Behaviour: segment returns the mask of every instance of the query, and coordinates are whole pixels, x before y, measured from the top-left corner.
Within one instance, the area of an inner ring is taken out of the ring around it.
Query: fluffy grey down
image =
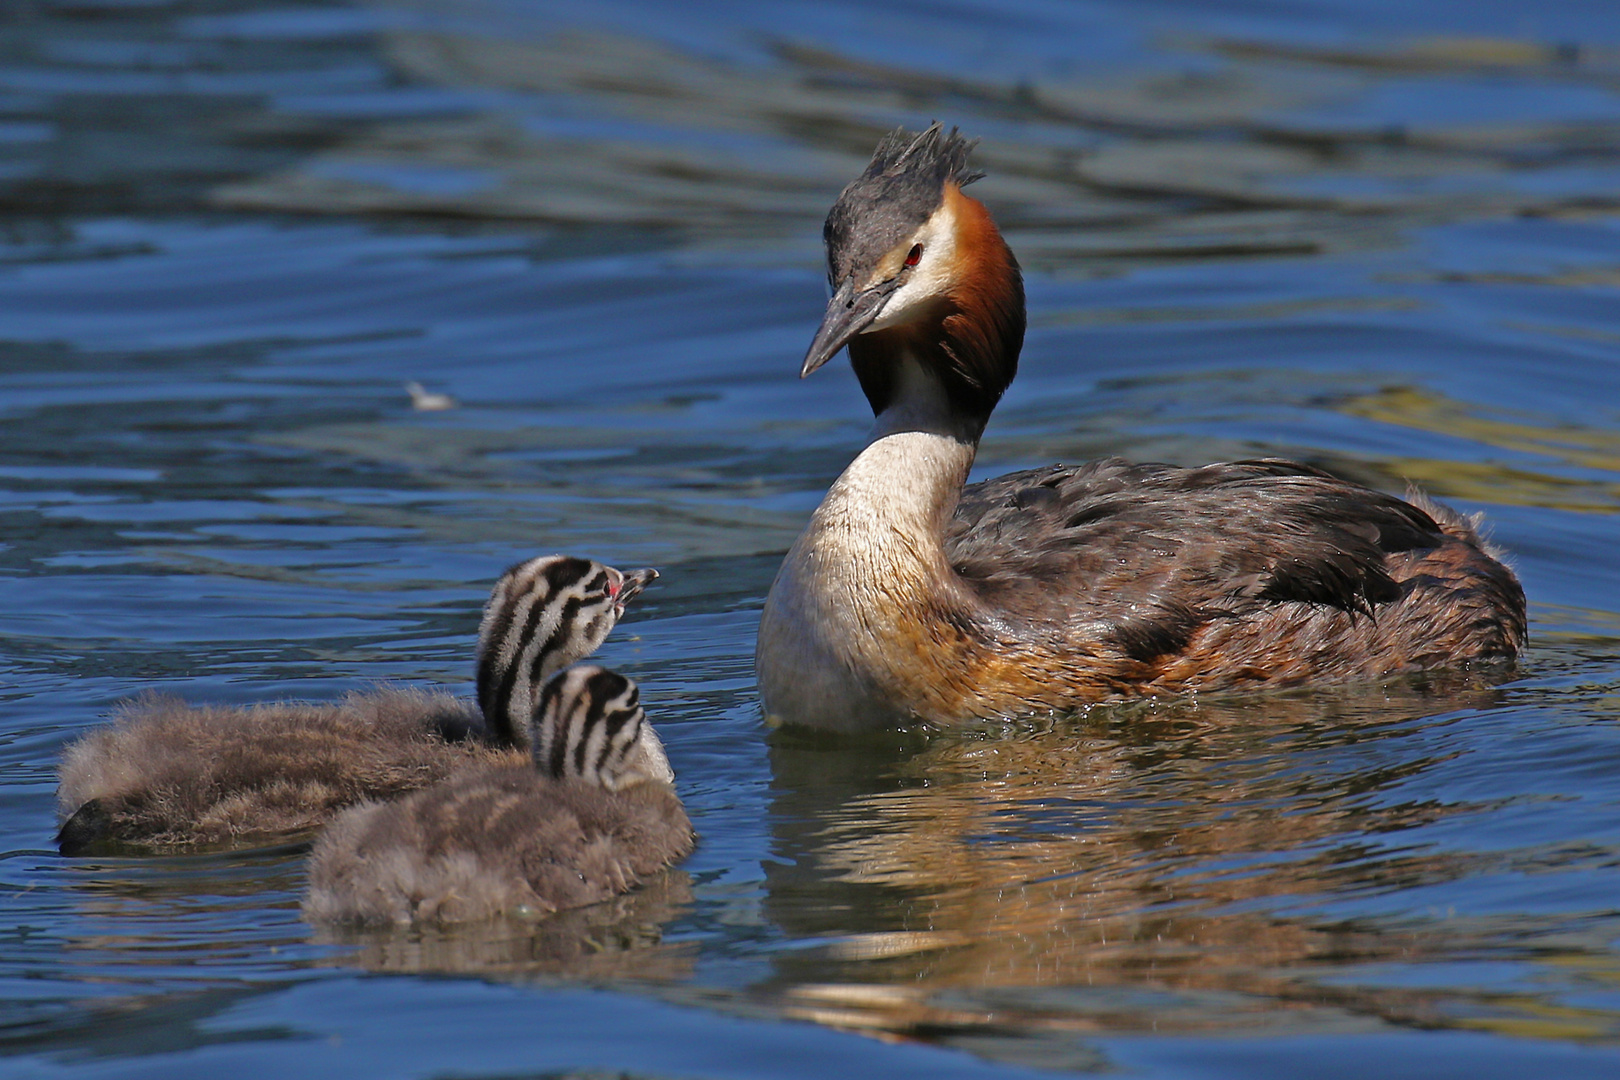
[[[306,918],[319,923],[407,924],[413,922],[458,923],[505,915],[530,918],[602,901],[629,890],[692,850],[696,836],[673,788],[650,781],[614,793],[574,781],[557,781],[541,776],[527,762],[462,769],[445,782],[391,803],[368,802],[346,811],[322,834],[311,857],[309,888],[302,905]]]
[[[173,698],[146,696],[124,705],[109,724],[72,743],[63,754],[57,800],[64,854],[108,844],[155,850],[174,850],[290,839],[319,827],[340,810],[365,798],[387,798],[435,783],[459,766],[478,761],[523,760],[518,751],[486,747],[478,736],[483,725],[474,705],[442,693],[387,688],[353,695],[329,705],[271,704],[246,707],[194,706]]]

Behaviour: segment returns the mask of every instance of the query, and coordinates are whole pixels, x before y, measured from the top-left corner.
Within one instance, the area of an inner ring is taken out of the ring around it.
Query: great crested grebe
[[[145,697],[126,705],[115,720],[67,747],[60,770],[57,804],[63,821],[56,840],[64,855],[106,844],[160,850],[278,841],[311,829],[363,797],[382,798],[431,784],[469,761],[500,759],[526,747],[532,710],[531,687],[596,650],[621,616],[627,603],[658,575],[651,568],[628,573],[585,559],[553,554],[513,566],[497,582],[483,615],[478,650],[479,711],[446,693],[390,688],[350,695],[333,705],[269,704],[246,707],[194,706],[171,698]]]
[[[1020,268],[982,204],[963,193],[972,143],[936,125],[917,135],[898,130],[883,138],[865,172],[841,192],[824,229],[833,296],[802,367],[807,376],[847,345],[857,378],[877,417],[871,441],[832,486],[784,561],[764,606],[755,661],[767,715],[778,721],[843,729],[1026,714],[1122,697],[1384,675],[1461,662],[1512,659],[1526,637],[1525,602],[1519,582],[1464,517],[1417,494],[1405,502],[1291,461],[1267,459],[1185,468],[1110,460],[1024,471],[963,488],[984,426],[1014,376],[1026,326]]]
[[[691,852],[695,840],[691,824],[673,787],[674,777],[660,740],[645,718],[635,683],[616,673],[588,664],[562,672],[544,686],[535,715],[531,762],[462,769],[442,783],[391,803],[365,803],[343,812],[321,836],[313,851],[303,911],[312,922],[369,924],[458,923],[504,915],[531,918],[604,900],[627,890]]]

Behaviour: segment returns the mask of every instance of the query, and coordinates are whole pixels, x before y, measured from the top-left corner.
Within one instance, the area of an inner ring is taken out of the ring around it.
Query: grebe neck
[[[850,529],[865,533],[848,537],[852,546],[867,550],[862,562],[876,562],[898,572],[906,561],[922,563],[914,570],[948,570],[943,554],[943,535],[975,457],[983,422],[958,410],[946,388],[907,352],[894,366],[889,403],[876,417],[868,444],[836,481],[813,516],[809,531]]]
[[[857,730],[899,719],[888,703],[905,700],[902,685],[927,674],[915,671],[913,640],[938,618],[961,627],[977,622],[978,604],[947,559],[943,537],[976,454],[978,426],[941,404],[947,397],[924,384],[915,384],[878,415],[871,441],[834,483],[784,560],[763,611],[759,642],[761,689],[767,704],[781,720]]]

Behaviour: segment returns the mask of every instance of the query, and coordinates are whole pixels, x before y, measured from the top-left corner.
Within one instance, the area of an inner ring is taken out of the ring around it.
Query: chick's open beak
[[[626,603],[645,589],[654,580],[660,576],[658,570],[651,568],[644,568],[625,573],[616,598],[617,606],[621,614]]]

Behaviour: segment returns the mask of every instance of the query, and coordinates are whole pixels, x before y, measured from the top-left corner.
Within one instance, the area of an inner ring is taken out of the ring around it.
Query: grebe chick
[[[307,919],[322,923],[458,923],[506,915],[530,918],[602,901],[626,891],[691,852],[695,840],[691,824],[672,786],[674,778],[660,740],[645,718],[634,682],[596,665],[568,669],[546,683],[537,708],[531,763],[487,765],[459,771],[444,782],[391,803],[367,802],[343,812],[319,837],[310,861],[310,883],[302,906]]]
[[[102,846],[171,851],[283,840],[321,825],[339,810],[366,797],[383,798],[432,784],[466,762],[500,759],[526,747],[531,706],[525,687],[595,652],[624,612],[624,605],[658,575],[650,568],[627,573],[586,559],[553,554],[512,566],[497,582],[483,615],[478,650],[479,708],[446,693],[394,688],[352,693],[334,704],[267,704],[245,707],[190,705],[173,698],[145,696],[123,706],[112,721],[70,745],[63,755],[57,797],[62,824],[56,839],[64,855]]]
[[[855,372],[877,418],[870,443],[835,482],[784,560],[763,610],[755,663],[767,714],[780,721],[843,729],[1048,711],[1118,697],[1377,676],[1443,665],[1513,659],[1526,636],[1525,600],[1519,582],[1467,519],[1418,495],[1405,502],[1294,462],[1266,458],[1189,469],[1111,460],[1025,471],[963,488],[984,426],[1015,373],[1025,330],[1024,294],[1018,265],[983,205],[964,193],[972,143],[935,125],[918,136],[899,130],[884,138],[867,170],[841,193],[824,225],[832,298],[801,369],[807,376],[847,345]]]

